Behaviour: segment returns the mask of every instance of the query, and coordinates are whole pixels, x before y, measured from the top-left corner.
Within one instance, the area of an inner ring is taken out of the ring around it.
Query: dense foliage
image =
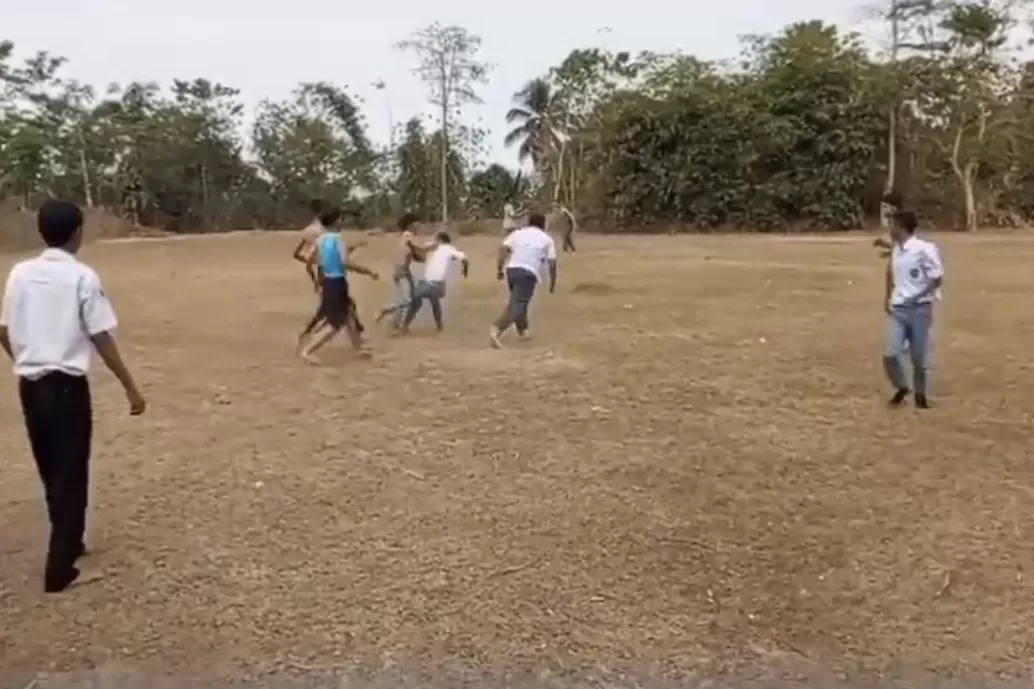
[[[941,224],[967,227],[1025,224],[1034,209],[1034,63],[1020,63],[1011,41],[1024,3],[983,0],[895,0],[884,19],[894,28],[892,58],[878,59],[853,36],[817,21],[794,24],[775,35],[745,39],[743,57],[735,63],[709,63],[684,55],[612,53],[594,48],[574,50],[558,66],[519,89],[505,122],[507,147],[527,172],[521,178],[501,165],[484,165],[484,131],[460,125],[463,105],[474,102],[490,71],[479,58],[480,40],[460,27],[430,26],[398,45],[412,57],[439,115],[430,125],[416,118],[399,126],[392,145],[378,148],[368,137],[360,103],[341,85],[302,83],[288,101],[261,103],[250,132],[242,128],[243,108],[234,89],[202,78],[175,82],[167,87],[136,83],[99,92],[62,76],[63,60],[44,53],[19,60],[11,43],[0,43],[0,199],[29,207],[52,193],[115,210],[139,222],[187,231],[292,225],[300,220],[307,198],[322,196],[347,202],[369,221],[410,210],[428,218],[495,218],[510,199],[571,209],[589,226],[645,226],[837,229],[857,227],[876,212],[881,194],[892,188]]]

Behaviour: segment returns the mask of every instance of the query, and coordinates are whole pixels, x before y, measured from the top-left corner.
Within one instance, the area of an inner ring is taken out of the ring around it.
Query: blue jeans
[[[909,351],[912,365],[913,382],[912,389],[917,395],[927,395],[930,360],[930,336],[932,324],[933,306],[929,303],[906,306],[893,306],[887,317],[883,361],[886,373],[892,385],[899,390],[908,388],[902,361],[906,344]]]
[[[421,280],[415,284],[412,295],[404,321],[404,327],[409,327],[415,319],[425,300],[430,303],[433,317],[438,330],[442,330],[443,326],[441,300],[445,297],[446,286],[445,282]]]

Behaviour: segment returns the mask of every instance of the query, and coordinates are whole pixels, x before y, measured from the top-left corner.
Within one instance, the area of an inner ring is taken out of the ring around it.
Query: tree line
[[[614,52],[595,47],[575,49],[560,63],[519,90],[505,119],[506,143],[524,174],[484,161],[485,131],[463,124],[463,107],[480,101],[478,91],[492,75],[478,37],[459,26],[430,25],[398,43],[427,87],[437,115],[430,124],[416,117],[400,125],[388,146],[371,142],[360,103],[344,86],[323,82],[300,84],[288,100],[261,102],[249,132],[242,129],[244,107],[235,88],[202,78],[175,81],[164,88],[149,82],[110,87],[101,92],[63,76],[64,59],[44,52],[19,60],[12,42],[0,42],[0,200],[28,207],[53,194],[117,212],[137,223],[183,231],[292,226],[301,221],[309,198],[335,199],[362,222],[373,223],[407,212],[452,221],[499,217],[506,202],[570,211],[588,228],[654,227],[835,230],[860,227],[877,212],[881,196],[893,190],[937,224],[966,228],[1026,225],[1034,210],[1034,61],[1022,61],[1017,31],[1027,19],[1025,2],[1014,0],[891,0],[881,15],[892,41],[888,55],[875,56],[856,35],[820,21],[797,22],[772,35],[745,38],[740,59],[718,63],[680,54]]]

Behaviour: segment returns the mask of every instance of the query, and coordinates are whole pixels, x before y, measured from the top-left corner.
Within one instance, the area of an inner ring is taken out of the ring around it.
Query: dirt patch
[[[17,251],[32,250],[42,246],[37,229],[35,212],[8,208],[0,208],[0,251]],[[107,239],[129,237],[159,237],[168,235],[164,231],[136,227],[126,220],[103,209],[85,209],[85,241],[91,242],[101,239]]]
[[[613,294],[616,290],[614,286],[608,283],[586,282],[578,282],[572,289],[573,293],[597,296],[604,296]]]

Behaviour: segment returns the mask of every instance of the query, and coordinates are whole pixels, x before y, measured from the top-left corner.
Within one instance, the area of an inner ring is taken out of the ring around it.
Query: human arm
[[[370,277],[375,280],[379,280],[379,273],[373,270],[359,264],[349,262],[346,266],[346,271],[352,272]]]
[[[504,244],[499,247],[497,254],[497,279],[502,280],[504,276],[504,268],[512,252],[511,248],[504,243]]]
[[[888,258],[885,270],[885,281],[884,304],[884,309],[888,314],[891,309],[891,298],[893,290],[893,278],[891,258]]]
[[[432,242],[414,243],[412,239],[408,239],[405,244],[411,255],[412,259],[418,262],[426,262],[427,252],[434,248],[435,244]]]
[[[549,269],[550,283],[549,289],[550,293],[556,292],[555,290],[558,274],[558,261],[556,249],[554,241],[550,238],[547,251],[547,261]]]
[[[0,346],[8,357],[13,361],[14,357],[8,330],[9,319],[13,310],[13,295],[15,276],[15,271],[12,270],[7,280],[0,305]]]
[[[101,359],[123,387],[130,406],[130,414],[135,415],[142,414],[146,407],[146,403],[121,355],[113,334],[118,323],[113,310],[96,276],[89,276],[80,283],[80,311],[82,323]]]
[[[307,275],[315,289],[319,290],[319,277],[315,265],[315,261],[316,253],[314,244],[304,238],[298,245],[294,252],[293,258],[298,261],[304,264]]]
[[[469,260],[466,254],[460,250],[456,250],[454,254],[454,259],[460,261],[462,273],[463,278],[467,278],[469,273]]]

